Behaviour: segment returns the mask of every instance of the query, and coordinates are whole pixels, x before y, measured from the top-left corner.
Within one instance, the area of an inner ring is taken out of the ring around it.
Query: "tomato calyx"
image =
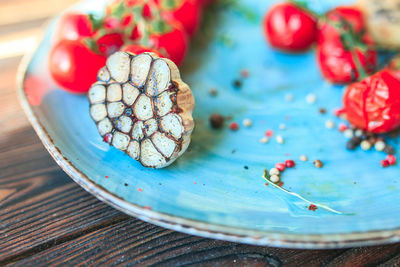
[[[322,20],[324,24],[325,24],[332,28],[336,33],[327,33],[334,36],[328,36],[327,40],[322,40],[322,42],[334,42],[339,41],[342,48],[346,51],[350,52],[351,55],[351,59],[354,63],[356,69],[352,72],[353,80],[362,80],[367,77],[368,67],[370,66],[365,66],[361,63],[360,54],[368,54],[369,51],[373,51],[375,49],[371,44],[370,40],[363,40],[368,38],[363,31],[357,31],[351,23],[340,13],[334,10],[326,14]],[[359,75],[356,79],[356,72]]]

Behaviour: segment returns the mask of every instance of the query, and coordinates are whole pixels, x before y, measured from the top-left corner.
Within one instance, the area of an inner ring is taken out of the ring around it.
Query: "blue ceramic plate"
[[[103,143],[88,113],[89,102],[85,96],[72,95],[57,88],[49,76],[46,63],[51,41],[52,29],[51,25],[35,53],[22,64],[20,80],[21,102],[33,126],[47,149],[61,167],[80,185],[101,200],[128,214],[161,226],[190,234],[252,244],[302,248],[332,248],[398,242],[400,235],[400,199],[399,166],[382,169],[379,162],[386,156],[381,152],[356,150],[352,152],[345,150],[346,138],[336,129],[326,129],[325,120],[340,122],[331,112],[340,105],[343,89],[324,82],[317,67],[313,51],[299,55],[289,55],[272,50],[265,42],[261,26],[261,16],[274,1],[248,0],[239,7],[224,9],[212,38],[203,45],[195,45],[182,70],[183,79],[191,85],[197,104],[194,114],[196,125],[189,150],[169,168],[158,170],[146,169],[123,153]],[[295,159],[297,168],[285,171],[282,177],[283,187],[299,194],[311,201],[323,204],[345,214],[338,214],[322,208],[312,211],[308,209],[309,203],[266,184],[262,177],[264,168],[270,168],[287,159]],[[227,126],[222,130],[211,130],[207,119],[212,112],[218,112],[239,122],[248,117],[254,124],[249,128],[242,127],[234,133]],[[234,87],[233,82],[245,68],[250,74],[240,89]],[[268,128],[274,130],[274,136],[266,145],[259,142]],[[332,6],[338,1],[326,1],[312,5],[323,10]],[[76,8],[87,10],[99,5],[87,0]],[[311,93],[315,94],[318,100],[313,104],[307,103],[306,96]],[[324,162],[324,168],[315,168],[312,162],[316,158]],[[278,144],[275,140],[276,135],[281,135],[286,143]],[[298,157],[303,154],[308,156],[309,162],[301,162]],[[210,88],[217,88],[218,96],[210,96]],[[328,111],[324,116],[317,111],[323,107]],[[294,100],[286,101],[287,94],[292,94]],[[281,130],[279,124],[285,124],[287,129]],[[197,43],[202,43],[199,37]]]

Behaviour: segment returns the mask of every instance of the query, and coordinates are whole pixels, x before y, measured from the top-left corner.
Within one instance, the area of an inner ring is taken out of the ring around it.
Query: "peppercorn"
[[[324,108],[320,108],[319,111],[320,114],[326,114],[326,109]]]
[[[269,173],[271,176],[274,175],[279,175],[280,173],[280,171],[276,168],[271,168],[269,172]]]
[[[324,167],[323,166],[323,165],[322,161],[318,160],[315,160],[313,163],[315,167],[320,168]]]
[[[286,166],[284,165],[286,164],[280,163],[276,163],[275,168],[279,170],[280,172],[284,171]]]
[[[285,161],[285,165],[287,168],[291,168],[295,167],[295,162],[292,160],[287,160]]]
[[[371,149],[371,143],[368,141],[367,140],[363,140],[360,145],[362,149],[366,151]]]
[[[271,175],[270,180],[274,183],[278,183],[280,181],[280,177],[277,175]]]
[[[355,136],[349,140],[346,144],[346,148],[350,150],[354,150],[357,146],[359,146],[361,142],[361,138]]]
[[[300,158],[301,161],[306,162],[308,159],[309,158],[305,155],[301,155]]]
[[[395,164],[397,159],[396,158],[394,155],[388,155],[386,158],[386,159],[389,164],[389,165],[393,165]]]
[[[376,142],[374,146],[375,150],[378,151],[383,151],[385,149],[386,145],[384,141],[379,140],[379,141]]]
[[[233,84],[235,88],[240,89],[241,88],[243,84],[241,80],[235,80]]]
[[[229,126],[230,129],[234,131],[237,131],[239,128],[239,124],[236,122],[232,122]]]
[[[210,89],[209,94],[212,96],[217,96],[218,95],[218,91],[217,90],[213,88],[214,89]]]
[[[389,163],[386,159],[381,161],[381,166],[385,168],[389,166]]]
[[[212,113],[209,119],[212,128],[217,129],[223,128],[222,127],[224,123],[224,117],[221,115],[216,113]]]
[[[388,145],[387,144],[384,150],[385,153],[389,155],[393,155],[395,152],[395,151],[393,147],[394,146]]]

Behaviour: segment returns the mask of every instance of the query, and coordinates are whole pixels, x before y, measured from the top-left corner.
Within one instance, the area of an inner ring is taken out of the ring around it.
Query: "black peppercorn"
[[[386,154],[393,155],[395,152],[394,148],[392,148],[394,147],[390,145],[386,145],[384,151]]]
[[[222,127],[224,123],[224,117],[221,115],[216,113],[212,113],[209,119],[212,128],[217,129],[223,128]]]

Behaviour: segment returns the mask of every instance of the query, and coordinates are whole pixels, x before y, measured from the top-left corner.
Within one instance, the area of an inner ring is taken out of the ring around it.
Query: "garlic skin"
[[[137,55],[122,51],[112,54],[108,59],[106,65],[98,72],[98,82],[94,83],[90,89],[88,96],[90,104],[90,115],[97,125],[99,133],[107,143],[124,152],[134,159],[140,162],[143,166],[151,168],[163,168],[171,164],[186,151],[189,146],[194,125],[192,114],[195,104],[193,95],[188,85],[181,80],[180,73],[177,67],[171,60],[159,57],[152,53],[144,53]]]

